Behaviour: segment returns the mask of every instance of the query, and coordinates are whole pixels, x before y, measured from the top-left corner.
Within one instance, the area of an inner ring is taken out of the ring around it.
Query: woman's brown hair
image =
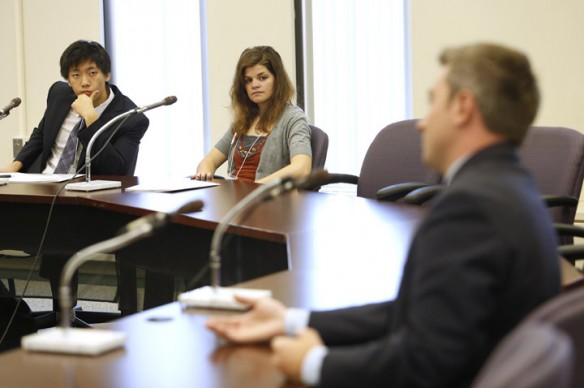
[[[232,127],[233,133],[239,136],[244,135],[251,126],[253,122],[259,114],[259,109],[256,103],[252,102],[248,97],[245,86],[245,69],[258,65],[262,65],[266,67],[274,77],[274,82],[273,95],[268,101],[268,106],[264,114],[260,117],[256,129],[266,132],[273,127],[273,126],[281,116],[287,104],[291,103],[295,92],[291,81],[285,69],[280,56],[271,46],[256,46],[243,51],[238,61],[234,78],[230,94],[233,113],[234,117]]]

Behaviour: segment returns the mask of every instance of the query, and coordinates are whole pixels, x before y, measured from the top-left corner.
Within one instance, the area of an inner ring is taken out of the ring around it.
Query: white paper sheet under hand
[[[126,188],[126,191],[133,192],[173,192],[187,190],[198,189],[207,187],[218,186],[219,184],[214,182],[193,180],[184,178],[182,179],[167,179],[157,180],[140,184]]]

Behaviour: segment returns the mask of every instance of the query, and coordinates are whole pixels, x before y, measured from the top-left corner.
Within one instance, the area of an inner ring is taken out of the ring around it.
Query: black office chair
[[[572,224],[575,218],[576,210],[584,178],[584,135],[572,129],[560,127],[554,127],[532,126],[520,149],[519,154],[523,164],[532,173],[545,202],[549,207],[554,222]],[[422,205],[428,203],[442,188],[441,186],[420,184],[415,182],[381,188],[376,194],[377,198],[393,200],[400,197],[408,204]],[[572,241],[568,238],[561,241],[565,243]]]
[[[573,224],[575,219],[577,200],[579,198],[584,178],[584,134],[572,129],[560,127],[537,127],[532,127],[519,152],[524,165],[532,172],[542,194],[557,197],[570,197],[576,200],[569,203],[573,206],[565,206],[560,201],[551,211],[554,222]]]
[[[547,302],[538,308],[525,318],[524,323],[536,322],[549,324],[564,332],[571,338],[575,355],[575,362],[572,375],[572,387],[577,388],[584,387],[584,302],[584,288],[580,287],[571,291],[565,292]]]
[[[324,169],[328,152],[329,138],[327,134],[323,130],[318,127],[309,124],[311,131],[311,140],[312,162],[312,170],[320,169]],[[311,187],[310,190],[315,191],[320,191],[320,186],[317,187]]]
[[[569,261],[573,263],[580,259],[584,259],[584,244],[562,243],[558,248],[558,253],[563,257]],[[580,226],[572,224],[555,223],[554,226],[560,240],[566,240],[565,236],[571,238],[575,237],[584,238],[584,228]]]
[[[574,367],[574,351],[571,339],[567,334],[549,324],[541,322],[530,322],[520,326],[507,335],[495,349],[489,357],[472,384],[471,388],[546,388],[550,387],[561,388],[567,388],[572,386],[572,375]]]
[[[421,152],[420,135],[416,128],[416,119],[396,122],[388,125],[379,132],[370,145],[363,160],[359,175],[335,173],[331,174],[332,183],[348,183],[357,185],[357,196],[368,198],[375,198],[378,190],[387,186],[404,182],[411,182],[415,181],[422,185],[439,183],[441,177],[422,163]]]
[[[323,169],[325,165],[328,151],[329,139],[328,135],[321,129],[313,125],[309,125],[311,132],[311,139],[312,161],[312,169]]]

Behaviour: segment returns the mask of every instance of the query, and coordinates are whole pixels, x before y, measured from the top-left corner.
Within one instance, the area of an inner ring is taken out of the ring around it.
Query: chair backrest
[[[549,127],[535,126],[530,128],[530,131],[519,151],[523,163],[527,169],[531,171],[539,187],[540,192],[544,195],[558,195],[579,197],[584,177],[584,134],[572,129],[560,127]],[[551,209],[554,222],[559,222],[572,224],[575,218],[576,208]]]
[[[376,194],[379,189],[394,184],[406,182],[424,182],[430,184],[440,183],[440,176],[428,167],[423,164],[421,157],[421,150],[420,135],[416,128],[416,119],[411,119],[390,124],[381,130],[373,140],[364,158],[359,176],[357,195],[361,197],[376,198]]]
[[[505,337],[492,353],[474,381],[471,388],[546,388],[550,387],[561,388],[571,387],[571,379],[573,368],[573,347],[570,338],[561,331],[548,324],[531,322],[520,326]]]
[[[312,168],[315,169],[320,168],[320,169],[324,168],[326,160],[328,150],[329,140],[328,135],[321,129],[312,125],[308,125],[311,129],[311,138],[312,160]]]
[[[531,313],[524,321],[525,323],[532,322],[543,322],[552,325],[566,333],[571,338],[575,354],[575,360],[574,369],[572,377],[572,387],[584,387],[584,288],[580,287],[563,293],[547,302]]]

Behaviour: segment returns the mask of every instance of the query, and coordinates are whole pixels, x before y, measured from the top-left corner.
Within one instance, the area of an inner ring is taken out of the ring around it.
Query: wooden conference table
[[[398,283],[401,276],[400,270],[413,228],[422,213],[419,208],[401,206],[369,200],[310,192],[294,192],[262,204],[238,226],[229,229],[236,237],[229,238],[223,251],[222,284],[230,285],[287,269],[308,269],[347,268],[371,265],[381,266],[392,274],[391,282]],[[214,229],[227,212],[258,185],[234,181],[221,181],[219,186],[202,189],[171,193],[125,192],[125,188],[139,183],[138,178],[123,177],[121,189],[85,193],[62,191],[57,198],[43,246],[43,253],[70,255],[89,245],[114,236],[120,228],[136,218],[155,211],[172,212],[191,200],[201,200],[205,203],[202,211],[181,216],[159,233],[118,252],[116,256],[123,265],[146,268],[151,273],[178,276],[188,280],[207,266],[211,239]],[[31,184],[11,183],[0,187],[0,213],[3,221],[0,227],[0,249],[20,249],[34,254],[38,250],[52,200],[61,184]],[[172,291],[147,288],[144,308],[148,308],[172,301]],[[135,286],[127,286],[122,289],[122,311],[136,312]]]
[[[233,281],[243,281],[288,268],[297,278],[277,279],[281,272],[275,274],[278,287],[273,289],[275,296],[294,305],[322,309],[394,298],[401,276],[401,270],[412,232],[422,213],[421,209],[364,199],[310,192],[293,192],[261,205],[231,232],[237,235],[224,255],[225,267],[235,266],[239,269],[223,275]],[[114,329],[129,330],[127,348],[95,358],[37,354],[16,350],[0,355],[0,386],[105,386],[109,387],[154,386],[262,386],[260,374],[266,372],[267,386],[281,385],[281,376],[272,369],[262,367],[268,356],[266,347],[218,348],[215,337],[202,326],[207,314],[203,311],[183,311],[177,302],[122,319],[109,325]],[[173,211],[190,200],[199,199],[205,203],[202,211],[181,216],[168,228],[153,238],[136,244],[119,258],[148,268],[182,274],[193,274],[206,264],[212,231],[230,208],[258,186],[234,181],[224,181],[217,187],[173,193],[130,193],[120,189],[89,193],[62,192],[57,200],[45,242],[44,252],[70,254],[92,243],[108,238],[129,221],[154,211]],[[0,188],[0,210],[3,217],[0,248],[34,250],[38,247],[51,201],[59,186],[55,184],[9,184]],[[123,188],[137,183],[136,178],[123,178]],[[240,373],[249,373],[254,383],[244,384]]]
[[[422,214],[422,209],[365,199],[308,192],[294,192],[262,205],[233,231],[241,240],[232,251],[240,258],[236,265],[247,265],[247,247],[258,253],[267,252],[266,256],[253,258],[253,264],[236,275],[243,275],[241,287],[270,288],[276,297],[289,305],[317,309],[335,308],[394,298],[401,278],[401,270],[413,231]],[[125,331],[129,337],[126,347],[95,358],[31,353],[18,349],[0,355],[0,386],[143,387],[155,386],[182,387],[268,387],[285,385],[284,378],[269,363],[269,352],[266,346],[235,346],[219,344],[216,337],[203,326],[210,311],[186,309],[175,301],[107,324],[108,328]],[[203,241],[232,206],[257,186],[225,180],[219,187],[171,194],[149,193],[127,193],[122,190],[84,194],[65,193],[58,203],[53,226],[58,231],[49,233],[46,247],[60,252],[58,232],[72,232],[71,226],[62,225],[56,214],[69,213],[65,218],[78,227],[91,230],[92,238],[84,237],[83,243],[106,237],[129,219],[154,211],[172,211],[191,199],[202,199],[206,205],[201,212],[181,216],[169,230],[181,233],[170,246],[155,250],[158,264],[146,256],[144,266],[158,269],[172,266],[193,272],[206,262],[208,255],[196,256],[202,248],[191,250],[194,238]],[[13,205],[23,209],[30,206],[45,210],[55,189],[52,185],[14,185],[0,188],[0,208],[3,212]],[[91,217],[97,217],[107,231],[96,231]],[[274,272],[283,262],[288,269],[254,279],[257,274]],[[140,266],[142,257],[125,257]],[[154,247],[148,244],[138,251],[145,253]],[[70,250],[82,243],[68,243]],[[136,181],[124,181],[124,187]],[[5,237],[0,237],[0,243],[6,243]]]

